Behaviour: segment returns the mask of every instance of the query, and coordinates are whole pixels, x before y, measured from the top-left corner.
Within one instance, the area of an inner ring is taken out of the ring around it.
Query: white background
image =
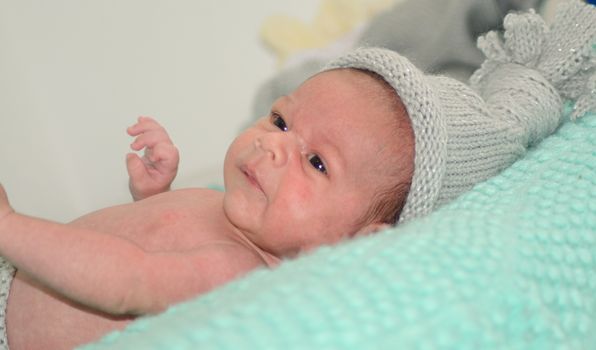
[[[154,116],[167,128],[181,152],[181,166],[175,187],[201,186],[221,176],[220,169],[226,148],[238,131],[249,121],[253,97],[258,86],[276,72],[276,59],[261,43],[259,31],[265,18],[275,14],[287,14],[309,21],[318,7],[318,0],[199,1],[115,0],[90,1],[72,0],[33,1],[0,0],[0,178],[15,209],[23,213],[61,221],[68,221],[96,209],[130,201],[124,160],[131,141],[124,130],[140,115]]]

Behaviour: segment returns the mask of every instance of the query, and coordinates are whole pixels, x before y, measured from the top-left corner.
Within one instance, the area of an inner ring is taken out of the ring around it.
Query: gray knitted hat
[[[596,108],[596,56],[593,48],[596,43],[596,7],[577,1],[572,1],[561,6],[550,29],[540,17],[532,11],[522,14],[510,14],[504,19],[504,33],[491,32],[478,39],[478,46],[488,58],[471,78],[471,87],[447,77],[425,75],[406,58],[393,51],[377,48],[361,48],[333,61],[324,69],[351,68],[373,71],[383,77],[395,90],[405,106],[411,121],[415,137],[415,166],[410,191],[399,219],[399,223],[427,214],[437,207],[451,200],[477,183],[494,175],[515,161],[529,147],[553,132],[562,121],[562,111],[565,100],[575,101],[572,119]]]

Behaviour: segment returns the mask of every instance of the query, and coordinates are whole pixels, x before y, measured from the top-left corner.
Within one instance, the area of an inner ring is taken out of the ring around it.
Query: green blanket
[[[368,349],[391,348],[418,349],[596,349],[596,115],[592,114],[563,126],[511,167],[428,217],[372,236],[319,250],[312,254],[284,264],[274,271],[261,270],[205,296],[173,307],[161,315],[138,320],[122,332],[113,333],[84,349]]]

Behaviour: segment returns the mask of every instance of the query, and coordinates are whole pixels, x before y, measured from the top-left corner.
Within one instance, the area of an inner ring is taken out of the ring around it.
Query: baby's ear
[[[374,223],[370,223],[363,227],[354,234],[354,237],[356,237],[368,235],[391,227],[391,225],[386,223],[376,222]]]

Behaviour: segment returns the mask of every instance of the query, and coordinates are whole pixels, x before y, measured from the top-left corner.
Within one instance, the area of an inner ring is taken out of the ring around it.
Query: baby
[[[112,329],[123,327],[133,316],[160,312],[169,305],[202,293],[260,266],[275,266],[282,258],[291,257],[318,246],[337,242],[346,237],[367,233],[392,220],[394,201],[370,207],[397,183],[409,183],[413,166],[413,137],[407,116],[392,90],[370,75],[353,69],[337,69],[316,75],[291,94],[281,98],[273,105],[271,113],[238,136],[229,148],[224,164],[225,193],[202,188],[167,191],[176,173],[178,155],[166,132],[151,118],[142,118],[127,131],[136,137],[132,149],[146,148],[145,160],[130,154],[127,158],[131,191],[136,202],[97,211],[64,225],[20,215],[11,210],[3,193],[0,202],[0,253],[18,269],[11,288],[6,322],[11,349],[68,348],[94,339]]]
[[[489,58],[471,79],[472,88],[448,78],[424,75],[402,56],[389,50],[370,48],[358,50],[336,60],[289,95],[277,99],[270,113],[238,136],[229,148],[224,163],[225,192],[202,189],[169,190],[178,166],[178,152],[164,129],[154,119],[142,118],[127,131],[134,137],[133,150],[146,150],[142,159],[132,153],[126,157],[134,203],[101,209],[64,225],[15,213],[0,185],[0,255],[4,257],[0,290],[6,323],[0,341],[7,348],[7,336],[12,349],[69,349],[127,325],[135,316],[160,312],[170,305],[201,294],[259,267],[275,267],[282,259],[295,257],[320,246],[371,233],[390,225],[421,217],[509,165],[529,146],[554,131],[561,121],[561,109],[565,97],[576,100],[574,118],[596,106],[591,84],[595,82],[592,46],[596,38],[596,9],[575,1],[564,8],[549,34],[543,21],[534,13],[510,15],[505,22],[505,41],[493,32],[478,42]]]

